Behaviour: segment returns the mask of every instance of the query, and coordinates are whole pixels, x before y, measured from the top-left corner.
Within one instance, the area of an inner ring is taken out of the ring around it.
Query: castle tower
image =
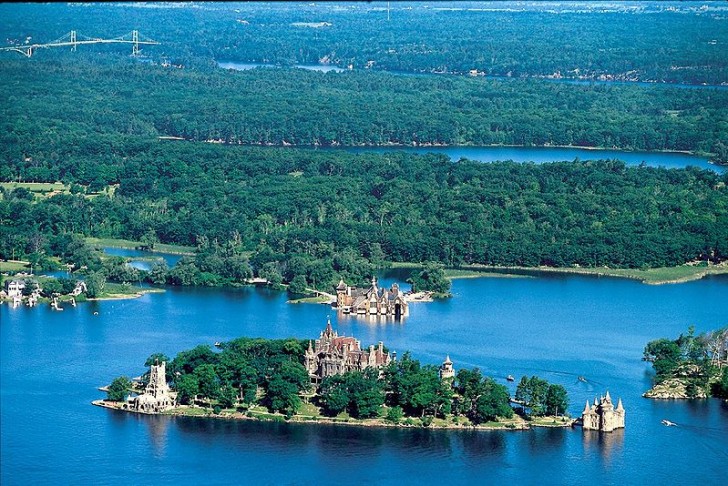
[[[337,307],[341,308],[347,305],[347,298],[346,300],[347,295],[350,296],[350,289],[345,283],[342,278],[336,288],[337,302]]]
[[[309,344],[304,356],[304,365],[310,375],[315,375],[318,370],[318,366],[316,358],[316,355],[312,346],[312,343],[309,339]]]
[[[145,389],[145,393],[154,397],[159,398],[165,396],[169,393],[169,387],[166,381],[166,361],[161,361],[163,362],[151,365],[150,370],[150,379]]]
[[[321,336],[322,340],[329,341],[337,337],[339,337],[338,336],[337,332],[333,330],[331,323],[329,318],[327,321],[327,325],[325,329],[321,334]]]
[[[450,360],[449,353],[446,357],[446,359],[441,366],[440,371],[440,377],[442,380],[447,379],[454,379],[455,373],[453,366],[453,362]]]
[[[130,405],[132,410],[144,413],[159,413],[173,407],[176,399],[176,394],[171,392],[166,380],[166,363],[163,361],[150,366],[150,377],[149,382],[145,388],[144,393],[132,399]]]

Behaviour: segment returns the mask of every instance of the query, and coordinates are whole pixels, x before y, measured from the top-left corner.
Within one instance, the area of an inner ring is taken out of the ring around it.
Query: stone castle
[[[590,406],[588,400],[582,415],[583,430],[597,430],[601,432],[610,432],[616,429],[625,427],[625,411],[620,398],[618,401],[617,407],[615,408],[609,393],[608,390],[605,396],[600,397],[599,400],[595,399],[594,404]]]
[[[396,318],[404,317],[408,315],[408,305],[404,294],[396,283],[391,286],[389,290],[378,288],[376,279],[373,277],[370,288],[365,289],[347,285],[342,279],[336,288],[336,305],[337,309],[344,313],[371,315],[377,315],[392,316]]]
[[[143,393],[129,400],[129,409],[135,411],[145,413],[159,413],[174,407],[176,398],[174,392],[171,392],[166,380],[166,364],[163,360],[161,363],[151,364],[149,381]]]
[[[310,342],[304,356],[304,365],[313,381],[317,382],[326,377],[351,371],[362,371],[371,367],[380,367],[388,365],[392,360],[390,353],[384,351],[383,343],[380,341],[377,346],[370,345],[368,350],[362,350],[360,342],[353,337],[339,336],[337,332],[333,329],[329,320],[326,327],[314,344]]]

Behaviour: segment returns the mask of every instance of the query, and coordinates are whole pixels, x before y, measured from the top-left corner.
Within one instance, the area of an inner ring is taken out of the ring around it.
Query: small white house
[[[72,296],[77,296],[81,294],[82,293],[86,293],[87,291],[87,287],[84,281],[79,281],[74,289],[71,293]]]
[[[21,297],[24,290],[26,286],[25,281],[21,280],[5,280],[5,292],[9,298]]]

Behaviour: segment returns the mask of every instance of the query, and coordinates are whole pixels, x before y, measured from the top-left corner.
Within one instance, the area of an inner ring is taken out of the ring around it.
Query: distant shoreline
[[[491,277],[496,278],[521,278],[538,277],[545,273],[558,274],[592,275],[601,277],[622,278],[637,280],[648,285],[678,284],[702,279],[707,276],[728,274],[728,262],[721,263],[708,266],[701,266],[685,264],[672,267],[651,268],[643,270],[639,269],[598,267],[559,267],[539,266],[535,267],[513,266],[497,266],[478,264],[463,265],[455,267],[449,266],[445,267],[445,276],[451,279]],[[421,268],[422,264],[414,263],[392,262],[390,269],[412,269]]]
[[[119,294],[117,293],[95,298],[86,298],[86,301],[96,301],[115,300],[119,300],[132,299],[141,297],[146,294],[155,293],[163,293],[167,291],[165,289],[157,288],[151,288],[147,289],[138,290],[132,293],[126,294]]]
[[[594,275],[603,277],[622,278],[637,280],[644,284],[651,285],[678,284],[698,280],[710,275],[717,275],[728,274],[728,265],[724,263],[708,267],[693,267],[686,265],[643,270],[637,269],[616,269],[604,267],[586,267],[582,268],[566,267],[492,267],[482,266],[483,269],[525,272],[526,276],[530,273],[543,273],[589,275]],[[481,266],[473,266],[474,270]]]
[[[373,149],[380,148],[384,149],[389,148],[397,149],[416,148],[505,148],[528,149],[572,149],[594,151],[613,151],[629,153],[660,154],[679,154],[705,158],[709,164],[721,167],[727,167],[728,165],[710,160],[717,154],[695,150],[682,150],[664,149],[656,150],[595,146],[569,145],[554,144],[546,145],[485,144],[466,143],[460,144],[436,143],[429,142],[413,144],[389,142],[380,144],[368,144],[364,143],[345,145],[335,142],[330,145],[306,145],[286,143],[235,143],[216,140],[197,140],[179,137],[174,137],[174,140],[191,142],[214,143],[231,146],[252,147],[287,148],[298,149],[315,149],[330,148],[336,149],[369,148]],[[158,139],[166,140],[171,138],[161,135]]]

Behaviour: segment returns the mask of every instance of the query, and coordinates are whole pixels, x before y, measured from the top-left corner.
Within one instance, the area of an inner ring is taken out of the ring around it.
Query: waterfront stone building
[[[326,327],[314,344],[310,341],[304,357],[304,365],[313,381],[317,382],[327,377],[352,371],[362,371],[368,368],[385,366],[391,362],[392,358],[389,352],[385,352],[383,344],[380,340],[377,346],[370,345],[368,350],[362,350],[360,341],[352,337],[339,336],[337,332],[333,329],[329,320]]]
[[[374,277],[371,282],[371,286],[366,289],[361,289],[354,286],[347,285],[342,279],[336,288],[336,308],[344,313],[371,315],[380,315],[393,316],[398,318],[403,317],[408,315],[408,305],[404,294],[396,283],[391,286],[389,290],[378,288],[376,279]]]
[[[609,394],[608,390],[605,396],[600,397],[599,400],[595,399],[594,403],[591,407],[588,400],[585,407],[582,415],[583,430],[597,430],[601,432],[610,432],[616,429],[625,427],[625,411],[620,398],[618,402],[616,409]]]
[[[176,398],[174,392],[171,392],[166,380],[166,364],[163,360],[161,363],[151,364],[149,381],[145,388],[144,393],[130,399],[129,408],[134,411],[146,413],[159,413],[174,407]]]

